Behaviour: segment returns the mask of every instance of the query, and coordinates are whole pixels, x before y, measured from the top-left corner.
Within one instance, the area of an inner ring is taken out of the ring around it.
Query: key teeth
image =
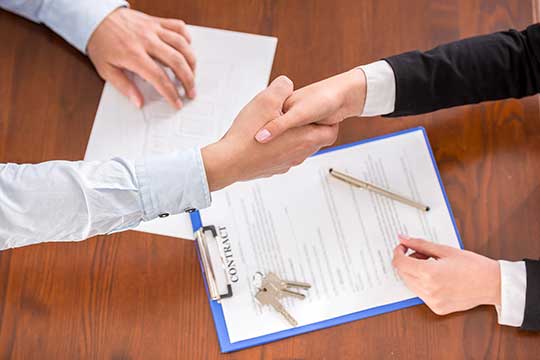
[[[288,287],[293,287],[297,288],[306,289],[306,290],[311,288],[311,285],[306,283],[301,282],[297,282],[285,281],[285,283],[287,286]]]

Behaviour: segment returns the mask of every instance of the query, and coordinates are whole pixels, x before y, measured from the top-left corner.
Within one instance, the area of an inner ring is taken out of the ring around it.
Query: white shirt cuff
[[[501,277],[501,306],[495,306],[498,314],[498,324],[518,327],[522,325],[525,310],[526,294],[526,269],[524,261],[514,262],[499,260]]]
[[[172,214],[176,214],[194,209],[210,207],[211,199],[200,149],[194,148],[189,150],[153,156],[137,161],[135,165],[144,213],[143,219],[147,221]]]
[[[87,44],[92,34],[98,26],[111,12],[119,7],[124,7],[128,6],[128,2],[123,0],[102,0],[98,1],[90,0],[55,0],[53,1],[48,1],[42,6],[41,10],[38,14],[38,20],[46,25],[83,53],[86,53]]]
[[[366,77],[366,97],[363,111],[361,116],[377,116],[391,113],[394,111],[396,94],[396,90],[394,73],[390,65],[386,61],[383,60],[361,66],[358,68],[362,69]]]

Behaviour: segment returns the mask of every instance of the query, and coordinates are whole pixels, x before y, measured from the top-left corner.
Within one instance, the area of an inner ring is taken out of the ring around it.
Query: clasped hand
[[[299,164],[322,147],[333,144],[337,138],[338,130],[338,125],[310,124],[292,128],[282,132],[280,137],[275,139],[271,144],[260,144],[253,138],[257,131],[267,123],[279,117],[285,103],[293,94],[293,82],[285,76],[279,76],[270,85],[241,110],[226,135],[219,141],[202,149],[202,155],[206,171],[208,184],[211,191],[218,190],[235,182],[270,176],[287,172],[291,167]]]

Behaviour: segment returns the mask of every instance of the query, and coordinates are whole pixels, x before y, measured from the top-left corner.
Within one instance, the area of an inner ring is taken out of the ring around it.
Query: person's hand
[[[500,305],[501,300],[500,289],[500,269],[497,261],[472,252],[451,247],[437,244],[423,240],[399,235],[400,244],[394,250],[393,265],[408,288],[421,298],[429,307],[432,311],[439,315],[443,315],[473,308],[479,305]],[[408,249],[415,250],[411,255],[405,255]]]
[[[354,69],[318,82],[297,90],[285,103],[283,109],[284,114],[273,119],[257,132],[256,140],[262,143],[266,143],[276,138],[289,129],[311,123],[328,124],[336,124],[349,117],[361,114],[364,106],[366,87],[365,75],[361,69]]]
[[[291,129],[270,144],[261,144],[255,141],[254,136],[258,129],[263,125],[280,114],[284,102],[293,92],[293,82],[284,76],[280,76],[271,83],[268,88],[261,92],[249,103],[240,112],[226,135],[219,141],[202,149],[202,155],[210,190],[215,191],[238,181],[244,181],[286,172],[293,166],[300,164],[309,156],[324,146],[331,145],[336,140],[338,131],[337,125],[308,125]]]
[[[180,20],[154,17],[128,8],[119,8],[106,17],[93,33],[88,43],[87,52],[102,79],[109,81],[138,107],[143,105],[144,99],[137,87],[126,75],[123,70],[132,71],[147,81],[178,110],[183,105],[177,89],[160,64],[170,67],[175,75],[181,82],[189,98],[195,98],[194,74],[196,63],[195,56],[190,45],[191,39],[184,22]]]

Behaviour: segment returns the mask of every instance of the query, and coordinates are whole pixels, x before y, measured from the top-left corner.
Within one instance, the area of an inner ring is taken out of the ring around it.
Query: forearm
[[[148,158],[134,162],[124,159],[115,159],[103,162],[78,162],[56,161],[33,165],[0,164],[0,250],[48,241],[68,241],[81,240],[95,235],[115,232],[135,227],[142,221],[151,220],[163,214],[176,214],[191,208],[201,208],[209,205],[210,199],[200,152],[193,150]]]
[[[462,40],[439,46],[427,52],[414,51],[390,57],[385,59],[391,66],[395,75],[395,110],[387,116],[400,116],[424,113],[454,106],[508,98],[519,98],[538,93],[540,89],[540,25],[533,25],[521,32],[511,30]]]
[[[35,22],[43,23],[61,36],[72,45],[84,53],[86,52],[86,47],[91,35],[104,18],[114,10],[119,7],[128,5],[127,1],[123,0],[102,0],[98,1],[88,0],[5,0],[0,0],[0,7],[25,17]]]

